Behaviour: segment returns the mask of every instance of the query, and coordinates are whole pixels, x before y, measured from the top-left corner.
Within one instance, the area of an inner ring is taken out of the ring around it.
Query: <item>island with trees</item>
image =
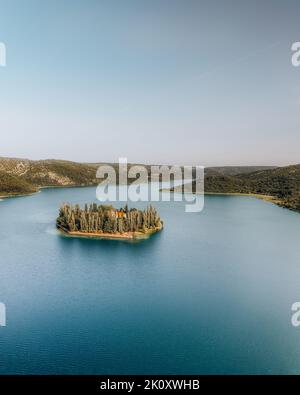
[[[60,208],[58,217],[56,221],[56,225],[58,229],[69,236],[78,237],[82,237],[126,239],[139,239],[146,238],[152,234],[157,232],[163,229],[163,222],[155,208],[150,205],[144,211],[133,208],[129,209],[127,205],[123,208],[116,208],[111,205],[99,205],[93,203],[82,208],[77,204],[73,206],[69,204],[63,204]]]

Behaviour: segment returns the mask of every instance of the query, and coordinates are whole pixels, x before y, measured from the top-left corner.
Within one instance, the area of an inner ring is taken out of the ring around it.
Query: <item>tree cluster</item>
[[[56,223],[57,227],[68,232],[99,233],[110,233],[141,232],[162,228],[163,224],[155,208],[150,205],[143,211],[133,208],[129,209],[127,205],[123,208],[119,209],[106,205],[98,205],[94,203],[88,206],[87,203],[83,210],[78,204],[74,206],[67,204],[63,204],[60,209]]]

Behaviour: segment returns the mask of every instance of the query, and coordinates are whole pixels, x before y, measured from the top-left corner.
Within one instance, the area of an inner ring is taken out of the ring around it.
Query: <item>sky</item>
[[[119,157],[127,157],[129,162],[212,166],[217,165],[284,165],[300,163],[300,69],[291,65],[291,45],[300,40],[299,20],[300,8],[299,0],[115,0],[0,0],[0,41],[6,45],[6,67],[0,67],[0,156],[40,159],[52,158],[88,162],[117,162]]]

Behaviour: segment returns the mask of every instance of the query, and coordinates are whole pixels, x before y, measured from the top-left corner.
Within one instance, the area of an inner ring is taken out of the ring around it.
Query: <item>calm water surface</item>
[[[166,225],[164,231],[147,240],[136,243],[111,240],[74,239],[61,236],[55,231],[55,221],[59,205],[64,201],[83,203],[95,200],[95,188],[75,188],[71,189],[49,189],[30,197],[8,199],[0,202],[0,301],[5,303],[7,308],[7,326],[0,328],[0,373],[76,374],[143,373],[300,373],[300,328],[295,328],[290,324],[292,303],[300,300],[300,215],[254,198],[219,196],[206,196],[204,212],[194,214],[185,214],[184,203],[174,202],[156,204]]]

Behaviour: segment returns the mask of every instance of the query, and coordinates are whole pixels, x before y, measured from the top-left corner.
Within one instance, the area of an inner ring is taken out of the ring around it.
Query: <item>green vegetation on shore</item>
[[[206,193],[226,194],[237,194],[261,196],[263,197],[268,196],[270,200],[279,205],[293,210],[300,211],[300,165],[295,165],[291,166],[272,168],[270,169],[238,173],[233,171],[230,176],[224,168],[209,168],[205,169],[205,180],[204,184]],[[195,182],[193,182],[193,190],[195,190]],[[174,187],[172,191],[177,190]]]
[[[90,186],[97,185],[100,181],[96,176],[96,172],[99,166],[106,163],[81,163],[59,160],[46,160],[34,161],[25,159],[7,158],[0,158],[0,196],[11,196],[35,192],[44,187],[61,187]],[[118,164],[108,164],[115,168],[116,174],[118,174]],[[146,166],[146,167],[150,174],[150,166]],[[129,169],[134,164],[128,164]],[[134,181],[131,178],[130,182]]]
[[[82,209],[79,205],[72,206],[67,203],[61,206],[56,223],[57,228],[71,235],[78,235],[106,237],[114,235],[118,235],[122,238],[132,238],[137,234],[149,234],[163,229],[163,224],[155,208],[151,205],[142,211],[134,208],[129,209],[127,205],[123,208],[117,209],[110,205],[98,205],[94,203],[86,206]]]
[[[14,175],[12,175],[3,171],[0,171],[0,196],[9,196],[26,194],[30,194],[38,191],[38,188],[24,180]]]
[[[276,204],[293,210],[300,211],[300,165],[280,167],[254,166],[230,166],[205,168],[205,192],[209,193],[244,194],[248,194],[260,196],[271,196]],[[36,192],[43,187],[58,187],[89,186],[96,185],[100,182],[96,178],[96,171],[99,166],[105,163],[81,163],[59,160],[49,160],[33,161],[25,159],[5,158],[0,158],[0,196],[12,196],[30,194]],[[114,167],[118,174],[118,164],[109,164]],[[150,166],[146,166],[149,175],[150,173]],[[129,170],[132,165],[128,164]]]

